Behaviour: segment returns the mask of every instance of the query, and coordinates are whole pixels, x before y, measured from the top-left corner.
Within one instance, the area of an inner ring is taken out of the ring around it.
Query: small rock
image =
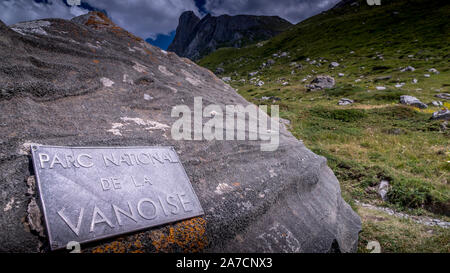
[[[412,81],[413,84],[417,84],[418,82],[418,81],[415,77]]]
[[[215,71],[216,74],[222,74],[226,71],[221,67],[217,67]]]
[[[449,122],[445,121],[440,125],[442,126],[440,126],[442,131],[446,131],[448,129],[447,125],[448,127],[448,123]]]
[[[432,76],[429,74],[424,74],[424,77],[429,78]]]
[[[252,77],[258,74],[259,72],[260,71],[254,71],[256,72],[251,72],[250,71],[249,76]]]
[[[223,76],[222,81],[226,82],[230,82],[231,81],[231,77],[224,77]]]
[[[280,101],[281,99],[281,98],[273,96],[268,96],[270,97],[264,96],[262,98],[261,96],[261,100],[267,101],[265,100]]]
[[[264,85],[265,84],[264,81],[260,80],[256,83],[256,86],[260,87]]]
[[[346,75],[343,73],[338,73],[339,78],[340,77],[344,77]]]
[[[270,58],[267,62],[267,65],[274,65],[275,64],[275,60],[271,59]]]
[[[331,62],[329,66],[331,68],[335,68],[339,66],[340,64],[336,62]]]
[[[420,100],[415,97],[407,95],[404,95],[400,97],[400,103],[402,104],[414,106],[423,109],[428,107],[428,106],[420,101]]]
[[[386,90],[386,87],[382,86],[377,86],[376,89],[381,91],[382,90]]]
[[[446,109],[444,109],[433,113],[431,119],[434,120],[450,120],[450,110]]]
[[[436,98],[444,99],[446,100],[450,100],[450,94],[448,93],[443,93],[435,95]]]
[[[436,107],[440,107],[444,105],[443,104],[441,101],[432,101],[431,104]]]
[[[382,180],[378,188],[378,192],[383,201],[386,201],[387,199],[387,194],[389,190],[389,186],[390,186],[388,181],[384,180]]]
[[[341,98],[338,103],[338,105],[343,106],[353,104],[354,102],[353,100],[345,98]]]
[[[435,74],[439,74],[439,71],[434,68],[432,68],[428,70],[430,72]]]
[[[414,72],[415,70],[415,68],[411,66],[408,66],[400,70],[402,72],[408,72],[406,71],[410,72]]]

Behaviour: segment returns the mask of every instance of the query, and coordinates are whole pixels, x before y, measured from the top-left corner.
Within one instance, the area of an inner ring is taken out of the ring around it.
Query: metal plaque
[[[81,243],[97,240],[197,216],[205,214],[175,150],[171,147],[61,147],[32,145],[33,161],[40,198],[52,250],[65,248],[68,242],[75,241]]]

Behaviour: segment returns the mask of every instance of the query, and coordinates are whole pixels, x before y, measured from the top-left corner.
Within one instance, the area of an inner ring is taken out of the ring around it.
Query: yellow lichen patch
[[[96,64],[100,63],[98,62],[100,61],[95,59],[92,61]]]
[[[182,221],[169,228],[168,232],[156,231],[149,235],[152,240],[152,243],[157,252],[172,252],[176,249],[186,253],[199,252],[203,250],[207,245],[208,241],[206,235],[206,221],[201,217],[197,217],[191,219]]]

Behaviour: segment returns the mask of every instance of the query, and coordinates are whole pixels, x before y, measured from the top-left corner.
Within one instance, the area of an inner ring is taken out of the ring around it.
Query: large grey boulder
[[[174,146],[205,212],[204,216],[82,246],[84,252],[141,251],[146,252],[304,252],[355,251],[361,226],[360,218],[342,198],[339,183],[323,156],[315,155],[281,125],[279,148],[273,152],[260,151],[262,141],[177,141],[173,139],[169,128],[178,119],[171,116],[171,109],[177,105],[186,105],[193,109],[194,97],[202,97],[204,105],[215,104],[222,106],[241,104],[245,106],[250,104],[210,71],[172,53],[158,49],[113,24],[97,13],[91,13],[84,24],[58,19],[48,19],[49,24],[37,23],[42,31],[15,32],[1,25],[0,54],[0,129],[0,210],[0,252],[31,252],[48,251],[47,241],[36,194],[29,152],[30,143],[75,146],[148,146],[155,145]]]
[[[420,100],[415,97],[407,95],[402,95],[400,98],[400,103],[405,105],[409,105],[424,109],[425,108],[429,107],[428,106],[420,101]]]
[[[318,75],[320,76],[316,76],[310,83],[310,84],[306,86],[307,88],[307,90],[312,91],[326,89],[333,88],[335,85],[335,80],[333,77],[325,75]]]

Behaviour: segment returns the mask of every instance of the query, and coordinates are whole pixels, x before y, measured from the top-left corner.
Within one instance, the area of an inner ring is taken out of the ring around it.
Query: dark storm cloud
[[[87,2],[97,8],[106,10],[109,16],[115,23],[129,31],[141,37],[146,38],[150,37],[155,38],[159,33],[167,34],[176,29],[178,22],[178,18],[183,11],[192,10],[198,14],[198,10],[196,7],[194,0],[113,0],[88,0],[82,2]]]
[[[244,14],[259,15],[277,15],[293,23],[296,23],[320,12],[330,8],[341,0],[206,0],[205,8],[213,15],[229,14],[230,15]]]
[[[80,1],[85,4],[81,6],[70,7],[62,0],[35,1],[33,0],[0,0],[0,19],[9,25],[22,21],[26,21],[45,18],[61,18],[68,19],[88,12],[87,6],[100,10],[105,10],[110,18],[118,25],[135,34],[143,38],[154,37],[160,33],[167,34],[174,30],[177,26],[179,17],[182,12],[188,10],[192,10],[198,13],[194,0],[88,0]]]
[[[63,0],[0,0],[0,20],[9,25],[19,22],[45,18],[61,18],[68,19],[86,13],[90,10],[104,10],[115,23],[129,31],[143,38],[156,38],[158,34],[168,34],[177,28],[179,15],[184,11],[192,10],[198,15],[203,15],[208,12],[214,15],[228,14],[232,15],[241,14],[272,15],[277,15],[294,23],[327,9],[335,4],[340,0],[81,0],[82,5],[71,7]]]
[[[19,22],[45,18],[58,18],[69,19],[87,12],[87,10],[84,10],[78,7],[69,7],[59,0],[53,1],[48,0],[46,1],[22,0],[0,0],[0,20],[9,25]]]

